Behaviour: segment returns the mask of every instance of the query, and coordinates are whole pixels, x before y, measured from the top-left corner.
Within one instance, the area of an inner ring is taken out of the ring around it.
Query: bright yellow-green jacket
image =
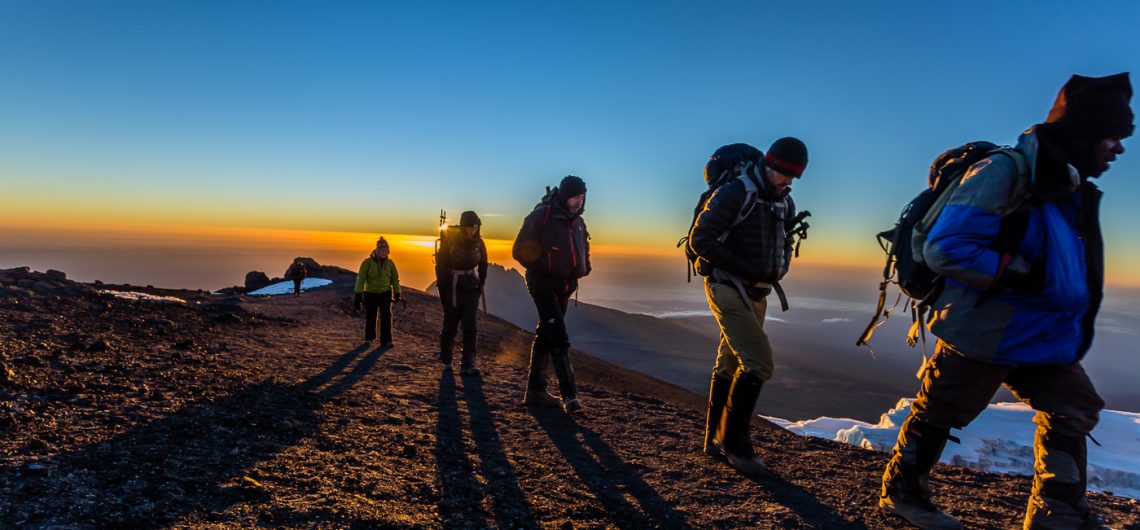
[[[373,293],[380,293],[391,291],[395,297],[400,294],[398,272],[394,263],[390,258],[380,263],[371,255],[361,263],[354,291],[356,293],[366,292]]]

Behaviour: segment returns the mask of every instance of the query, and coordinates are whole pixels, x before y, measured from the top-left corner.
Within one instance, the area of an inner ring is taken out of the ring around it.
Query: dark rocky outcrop
[[[250,271],[245,276],[244,286],[248,290],[254,290],[259,289],[271,283],[270,279],[264,272],[258,271]]]

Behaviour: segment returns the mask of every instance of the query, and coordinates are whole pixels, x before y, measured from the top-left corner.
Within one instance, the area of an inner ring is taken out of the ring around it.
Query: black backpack
[[[482,257],[479,243],[481,239],[479,234],[469,238],[464,234],[464,228],[454,224],[442,230],[440,242],[436,256],[437,264],[441,260],[446,269],[464,271],[474,269],[480,265]]]
[[[734,227],[749,215],[756,203],[757,187],[751,180],[745,176],[747,172],[735,173],[736,164],[745,163],[762,166],[763,162],[763,154],[759,149],[744,143],[724,145],[716,150],[710,157],[704,168],[704,178],[708,187],[700,196],[694,209],[688,232],[676,243],[678,248],[683,247],[687,259],[688,279],[689,283],[697,268],[696,263],[699,257],[688,244],[689,236],[696,221],[712,194],[720,187],[736,179],[741,179],[745,186],[746,194],[744,205],[732,225]]]
[[[913,323],[908,338],[908,345],[914,347],[920,335],[925,343],[925,313],[942,292],[946,280],[925,264],[923,249],[927,236],[947,202],[971,166],[995,154],[1009,156],[1017,166],[1020,175],[1028,171],[1024,155],[1014,149],[983,141],[968,143],[940,154],[931,165],[928,178],[928,186],[906,205],[892,229],[877,233],[876,238],[886,257],[877,308],[870,323],[856,341],[857,346],[867,345],[875,329],[882,325],[904,296],[908,297]],[[999,236],[993,247],[1000,250],[1015,251],[1024,235],[1029,221],[1027,212],[1017,211],[1003,218]],[[884,309],[887,285],[896,283],[901,291],[894,307]]]

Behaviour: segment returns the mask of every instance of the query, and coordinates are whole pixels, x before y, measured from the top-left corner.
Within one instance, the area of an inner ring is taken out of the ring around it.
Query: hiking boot
[[[581,411],[583,408],[579,398],[575,395],[567,399],[562,400],[561,404],[564,410],[568,414],[570,414]]]
[[[888,496],[881,497],[879,501],[879,507],[885,512],[902,518],[918,528],[925,530],[958,530],[962,528],[961,523],[954,517],[941,510],[923,495],[913,495],[901,492],[893,492]]]
[[[480,370],[473,365],[462,366],[460,373],[461,375],[466,376],[478,377],[481,376]]]
[[[569,355],[568,348],[559,348],[550,352],[550,357],[558,382],[560,395],[568,399],[577,397],[577,390],[575,376]]]
[[[450,337],[442,334],[440,336],[440,350],[438,358],[441,363],[450,364],[453,359],[453,353],[454,337]]]
[[[737,455],[727,452],[720,453],[728,464],[742,474],[755,477],[765,473],[768,469],[764,461],[754,454],[750,455]]]
[[[949,437],[949,429],[938,427],[927,423],[912,414],[904,421],[890,460],[884,473],[879,505],[884,512],[900,517],[921,529],[950,530],[963,528],[957,519],[938,508],[931,500],[929,486],[929,472],[938,460]]]
[[[557,407],[561,405],[560,401],[546,392],[547,384],[544,372],[550,356],[548,351],[540,346],[536,337],[531,350],[528,371],[528,380],[523,404],[527,406],[552,407]]]
[[[523,403],[525,406],[546,407],[552,408],[555,407],[562,407],[562,402],[556,397],[551,395],[544,391],[539,391],[533,392],[528,390],[524,397]]]
[[[704,454],[718,458],[724,458],[720,447],[715,443],[715,435],[724,410],[732,383],[732,379],[718,376],[714,374],[710,380],[709,401],[706,416],[705,434],[703,445]]]
[[[1092,512],[1086,498],[1087,480],[1087,447],[1084,435],[1063,432],[1057,429],[1058,424],[1052,422],[1047,426],[1038,425],[1035,434],[1035,475],[1023,527],[1037,529],[1071,528],[1084,529],[1098,529],[1105,528],[1104,522]]]
[[[392,342],[387,342],[382,344],[382,347],[386,348],[390,348],[394,347],[394,343]]]
[[[764,382],[761,378],[749,372],[737,372],[733,381],[717,433],[714,437],[715,445],[719,447],[730,466],[747,475],[757,475],[766,471],[767,467],[754,451],[749,434],[754,408]]]
[[[1112,530],[1106,523],[1104,519],[1095,513],[1089,513],[1083,523],[1078,528],[1078,530]]]

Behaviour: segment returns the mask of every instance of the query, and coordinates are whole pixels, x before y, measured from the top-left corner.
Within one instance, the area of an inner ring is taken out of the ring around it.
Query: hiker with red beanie
[[[927,265],[946,279],[943,292],[932,302],[930,331],[939,338],[934,355],[924,367],[921,387],[900,432],[882,480],[880,508],[925,529],[958,529],[961,523],[932,503],[928,486],[929,471],[940,457],[952,429],[962,429],[985,409],[997,389],[1004,384],[1017,398],[1035,409],[1035,474],[1023,528],[1028,529],[1089,529],[1105,527],[1087,503],[1087,437],[1094,428],[1104,403],[1080,363],[1092,344],[1094,322],[1104,293],[1104,246],[1099,219],[1100,190],[1090,180],[1101,176],[1124,150],[1120,141],[1133,133],[1132,90],[1127,73],[1098,78],[1073,75],[1060,91],[1045,121],[1023,132],[1014,150],[1024,162],[1009,156],[992,155],[971,166],[934,223],[922,251]],[[1015,252],[995,250],[997,240],[1013,237]],[[1011,218],[1025,219],[1015,230]]]
[[[801,177],[808,161],[807,147],[798,138],[786,137],[774,142],[766,155],[748,144],[730,144],[716,150],[706,166],[706,180],[712,188],[710,194],[703,196],[687,240],[695,271],[705,278],[706,296],[721,332],[711,380],[704,441],[704,452],[727,463],[745,475],[758,475],[767,468],[753,448],[749,433],[756,403],[764,383],[772,377],[774,368],[773,351],[764,327],[768,296],[775,289],[786,310],[786,303],[778,283],[788,271],[794,248],[795,205],[790,196],[792,180]]]
[[[580,177],[569,175],[562,179],[557,188],[551,189],[524,221],[513,247],[513,256],[526,270],[525,278],[528,290],[535,303],[539,318],[530,357],[528,381],[523,403],[529,406],[561,406],[568,414],[580,410],[582,406],[578,394],[569,352],[570,342],[564,319],[570,297],[578,289],[578,280],[590,273],[589,236],[582,216],[586,195],[586,185]],[[546,392],[545,366],[552,362],[558,383],[561,400]]]

